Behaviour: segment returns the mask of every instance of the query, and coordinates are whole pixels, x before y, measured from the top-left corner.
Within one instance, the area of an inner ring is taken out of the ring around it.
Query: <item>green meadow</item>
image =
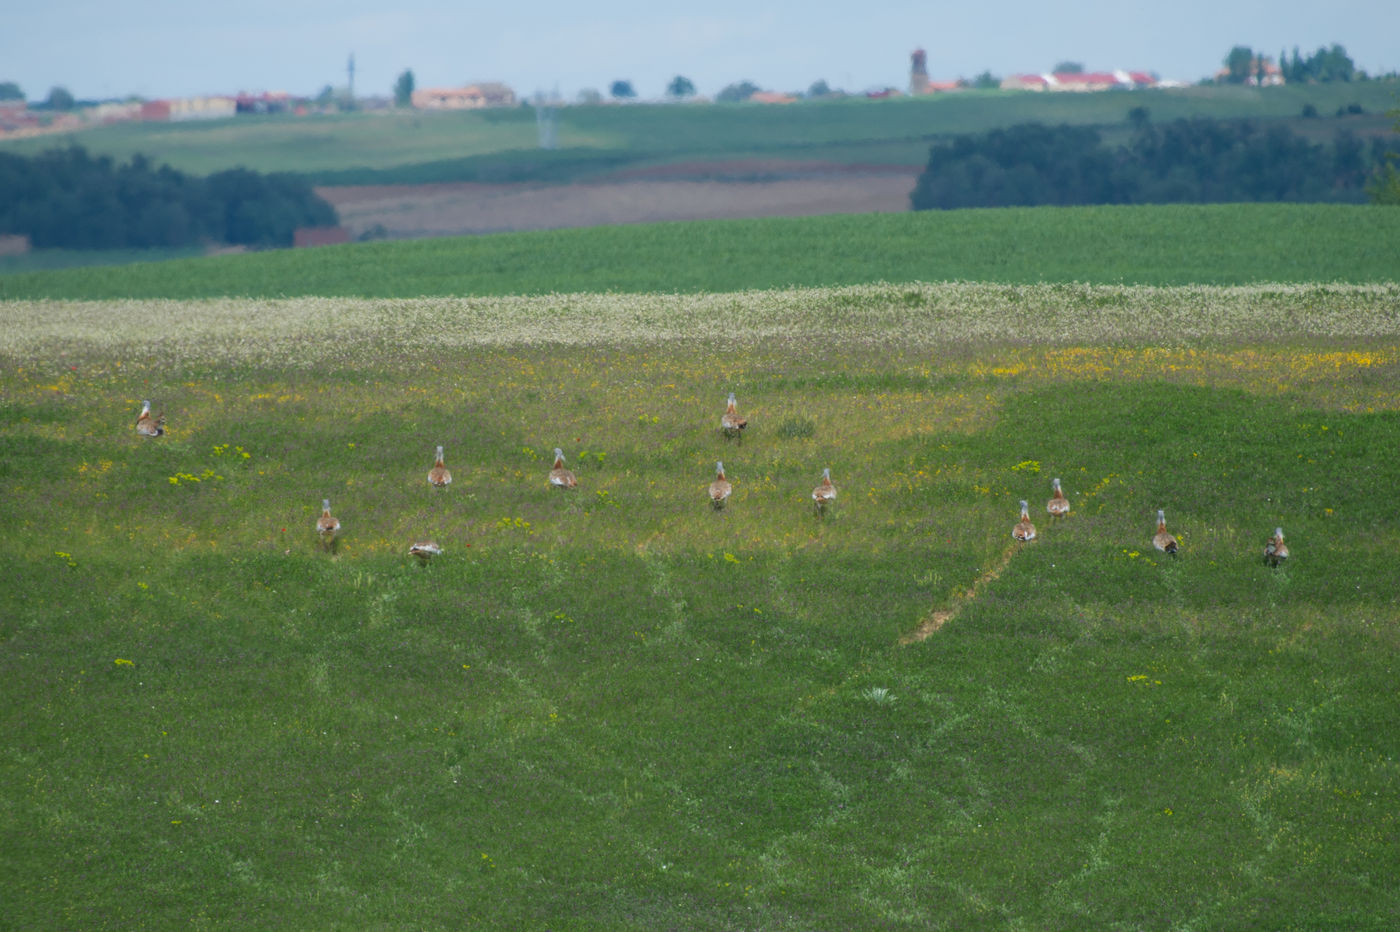
[[[0,299],[194,299],[236,295],[248,297],[323,296],[394,298],[427,295],[511,295],[578,292],[691,293],[857,285],[885,281],[1082,282],[1156,285],[1235,285],[1265,282],[1392,282],[1400,279],[1400,212],[1370,205],[1224,204],[997,209],[651,224],[365,244],[0,275]]]
[[[1162,279],[1105,266],[1081,279],[890,284],[735,276],[681,266],[677,286],[609,290],[613,281],[660,281],[640,266],[601,285],[572,257],[573,280],[518,257],[475,293],[450,271],[416,280],[381,245],[167,264],[103,288],[86,270],[7,278],[0,308],[0,690],[0,884],[13,928],[582,929],[1393,929],[1400,920],[1399,526],[1400,304],[1389,225],[1345,249],[1328,226],[1288,275],[1248,242],[1221,283],[1189,283],[1184,239],[1157,257]],[[464,265],[530,238],[396,245],[407,269],[433,250]],[[740,443],[716,429],[728,391],[751,421]],[[167,415],[167,435],[145,440],[132,430],[143,399]],[[722,512],[709,508],[705,489],[721,459],[736,491]],[[553,491],[545,479],[557,446],[580,481],[575,492]],[[1277,570],[1262,562],[1264,541],[1281,524],[1293,555]],[[1175,559],[1151,548],[1157,508],[1182,543]],[[1062,478],[1073,513],[1052,523],[1044,508],[1052,478]],[[313,531],[323,497],[343,524],[332,550]],[[809,497],[827,467],[840,497],[823,517]],[[443,491],[425,481],[438,443],[455,480]],[[1040,533],[1029,545],[1010,538],[1023,498]],[[382,271],[389,283],[329,284],[358,265]],[[406,549],[426,537],[445,553],[421,567]]]

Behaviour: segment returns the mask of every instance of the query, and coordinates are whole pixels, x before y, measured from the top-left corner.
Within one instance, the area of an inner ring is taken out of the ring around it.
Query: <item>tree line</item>
[[[1280,125],[1261,129],[1254,121],[1183,118],[1160,126],[1151,122],[1143,108],[1133,110],[1131,138],[1121,147],[1106,146],[1099,131],[1090,127],[1030,123],[957,138],[935,146],[910,198],[915,210],[975,207],[1196,202],[1364,202],[1386,163],[1386,141],[1377,139],[1366,145],[1350,133],[1340,133],[1332,144],[1313,143]]]
[[[35,248],[102,249],[170,247],[204,244],[235,244],[256,247],[290,246],[297,227],[337,225],[339,220],[333,207],[316,195],[308,181],[291,173],[264,174],[238,167],[203,177],[191,176],[138,154],[120,165],[108,156],[92,156],[80,146],[49,150],[31,158],[0,152],[0,233],[28,235]]]

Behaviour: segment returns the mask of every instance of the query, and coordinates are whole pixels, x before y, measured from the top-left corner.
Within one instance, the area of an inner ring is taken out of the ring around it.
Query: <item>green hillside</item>
[[[393,297],[590,292],[699,292],[888,282],[969,280],[1014,283],[1070,281],[1164,285],[1324,281],[1400,281],[1400,211],[1380,207],[1345,205],[1250,204],[1012,209],[639,225],[341,246],[0,276],[0,298],[190,298],[232,295],[263,297],[290,295]]]
[[[1364,133],[1389,131],[1383,113],[1399,104],[1395,82],[1374,81],[1258,89],[1207,87],[1117,93],[1044,95],[1023,92],[973,91],[921,99],[805,101],[796,104],[572,106],[557,108],[559,150],[539,152],[535,112],[530,107],[455,113],[398,113],[297,117],[248,117],[212,122],[164,124],[127,123],[93,128],[74,135],[0,141],[0,150],[29,154],[70,141],[123,160],[138,152],[200,175],[231,167],[306,173],[321,183],[415,183],[450,180],[575,179],[626,166],[635,167],[676,161],[772,158],[921,165],[932,140],[1030,121],[1123,126],[1132,108],[1145,107],[1156,121],[1188,117],[1247,117],[1295,122],[1299,131],[1330,134],[1343,127]],[[1339,120],[1331,115],[1355,103],[1366,113]],[[1322,118],[1298,120],[1309,104]]]

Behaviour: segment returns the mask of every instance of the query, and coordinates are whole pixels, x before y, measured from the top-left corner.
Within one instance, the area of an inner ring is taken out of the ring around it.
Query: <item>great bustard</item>
[[[729,392],[726,409],[720,420],[721,431],[726,438],[738,437],[742,443],[742,431],[747,427],[747,419],[739,414],[736,407],[736,396],[734,392]]]
[[[410,547],[408,553],[418,559],[421,565],[426,566],[433,558],[442,554],[443,550],[437,543],[431,540],[424,540],[413,543]]]
[[[577,480],[573,472],[565,467],[563,454],[561,449],[556,447],[553,452],[555,456],[552,469],[549,474],[549,482],[553,487],[563,489],[575,489],[577,485]]]
[[[445,465],[443,447],[439,445],[436,449],[436,456],[434,465],[428,474],[428,480],[431,485],[438,488],[444,488],[452,482],[452,475]]]
[[[1159,551],[1175,556],[1178,551],[1178,543],[1177,538],[1166,530],[1164,510],[1159,509],[1157,513],[1158,524],[1156,532],[1152,539],[1153,546]]]
[[[142,408],[135,425],[136,432],[140,435],[148,437],[157,437],[162,436],[164,432],[165,416],[163,412],[153,417],[151,413],[151,406],[149,401],[142,401]]]
[[[824,515],[827,507],[836,500],[838,492],[830,477],[830,468],[824,468],[821,481],[812,491],[812,497],[817,515]]]
[[[1062,491],[1060,478],[1053,478],[1052,483],[1053,494],[1046,504],[1047,512],[1053,517],[1058,518],[1069,514],[1071,509],[1070,503]]]
[[[726,476],[723,463],[717,461],[716,472],[716,477],[709,486],[708,492],[712,507],[718,510],[724,507],[732,492],[732,485]]]
[[[1264,549],[1265,562],[1272,567],[1277,567],[1289,557],[1289,550],[1284,540],[1283,528],[1278,527]]]
[[[1012,534],[1014,539],[1023,542],[1027,542],[1036,539],[1036,530],[1029,517],[1029,510],[1028,501],[1020,500],[1020,519],[1013,529]]]
[[[331,514],[329,499],[323,499],[322,513],[316,523],[316,529],[322,543],[322,547],[327,550],[334,550],[337,536],[341,528],[341,522]]]

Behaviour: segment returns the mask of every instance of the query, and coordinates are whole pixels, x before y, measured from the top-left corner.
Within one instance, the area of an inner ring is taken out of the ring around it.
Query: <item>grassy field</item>
[[[462,113],[394,113],[304,117],[250,117],[219,121],[165,124],[133,123],[96,127],[78,134],[2,141],[0,151],[32,154],[70,141],[122,160],[140,152],[179,169],[200,174],[240,166],[262,171],[294,171],[326,184],[412,184],[439,181],[579,180],[620,168],[688,160],[775,158],[922,165],[932,140],[1031,121],[1099,125],[1109,130],[1127,125],[1129,111],[1142,106],[1158,121],[1194,116],[1289,121],[1297,131],[1326,136],[1346,127],[1360,133],[1390,133],[1392,121],[1383,115],[1400,105],[1395,81],[1253,89],[1199,87],[1127,93],[1045,95],[1007,92],[970,92],[919,99],[810,101],[792,105],[652,105],[564,107],[557,109],[558,151],[539,152],[535,112],[529,107]],[[1335,119],[1337,109],[1358,105],[1366,114]],[[1313,106],[1321,118],[1300,120],[1306,105]]]
[[[1330,281],[1379,282],[1400,280],[1400,211],[1373,206],[1252,204],[1010,209],[655,224],[366,244],[0,276],[0,299],[35,298],[95,299],[314,296],[411,297],[422,295],[490,295],[589,292],[691,292],[850,285],[874,282],[970,280],[1009,283],[1071,281],[1160,285]]]
[[[0,302],[0,567],[0,881],[14,928],[572,928],[576,929],[1393,928],[1400,919],[1400,703],[1395,686],[1400,610],[1393,497],[1400,478],[1400,285],[1228,287],[946,284],[683,295]],[[741,444],[720,437],[716,422],[731,389],[752,423]],[[325,496],[344,525],[337,552],[323,552],[312,528]],[[143,441],[131,427],[142,398],[168,413],[168,435]],[[545,482],[552,447],[563,447],[581,488],[557,493]],[[841,490],[835,509],[818,519],[807,496],[826,466]],[[709,509],[704,490],[721,458],[736,489],[724,512]],[[1053,476],[1063,478],[1074,513],[1054,525],[1042,509]],[[1019,499],[1029,499],[1041,539],[1022,547],[1010,539]],[[1281,524],[1294,556],[1277,571],[1262,564],[1263,542]],[[1183,543],[1175,560],[1150,548],[1158,507]],[[422,569],[405,552],[416,537],[433,536],[447,552]],[[455,481],[437,492],[424,479],[440,443]]]

